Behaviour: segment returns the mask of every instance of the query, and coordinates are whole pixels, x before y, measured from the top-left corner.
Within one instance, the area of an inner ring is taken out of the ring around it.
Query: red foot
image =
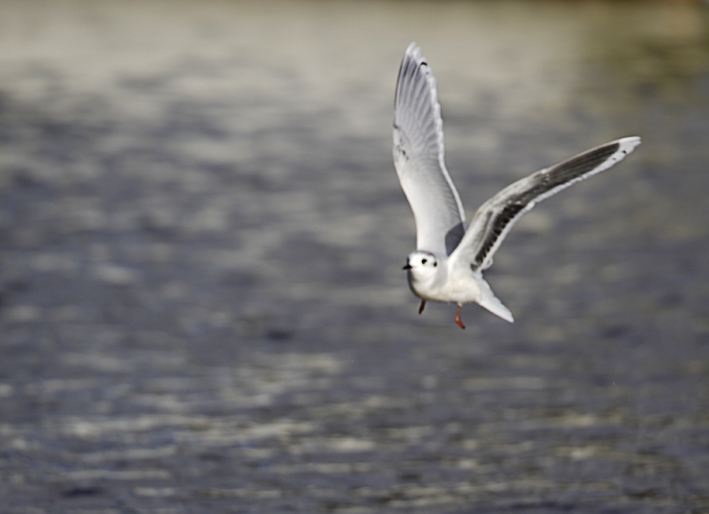
[[[459,305],[458,308],[455,320],[456,324],[462,329],[464,329],[466,328],[462,321],[460,317],[461,309],[462,309],[462,305]]]
[[[422,301],[419,308],[418,313],[421,314],[424,310],[426,304],[426,300],[422,300]]]

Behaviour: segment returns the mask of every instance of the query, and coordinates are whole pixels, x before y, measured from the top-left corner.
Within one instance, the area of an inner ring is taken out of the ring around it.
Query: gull
[[[627,137],[610,142],[584,152],[513,183],[485,202],[476,212],[466,230],[464,209],[457,191],[445,166],[442,123],[434,76],[419,47],[411,42],[401,63],[396,89],[393,140],[393,157],[397,175],[414,214],[416,229],[416,250],[408,255],[405,267],[409,285],[413,293],[421,299],[419,314],[423,312],[427,301],[456,303],[458,307],[455,322],[461,329],[466,328],[460,317],[463,304],[475,302],[508,322],[513,322],[512,314],[494,294],[481,273],[492,264],[493,255],[515,222],[538,203],[575,183],[607,169],[619,162],[640,143],[640,137]]]

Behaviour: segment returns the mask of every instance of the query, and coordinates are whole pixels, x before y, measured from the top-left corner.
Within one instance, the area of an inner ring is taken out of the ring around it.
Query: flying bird
[[[455,321],[460,328],[466,328],[460,317],[463,304],[475,302],[508,322],[513,322],[512,314],[493,293],[481,273],[491,265],[494,254],[515,222],[538,203],[575,183],[607,169],[619,162],[640,143],[640,137],[626,137],[596,147],[513,183],[485,202],[477,211],[466,229],[464,209],[458,193],[445,166],[442,122],[434,75],[419,47],[411,42],[401,63],[396,89],[393,137],[393,159],[399,180],[413,212],[416,226],[416,250],[408,255],[405,268],[411,291],[421,299],[419,315],[428,301],[456,303],[458,307]]]

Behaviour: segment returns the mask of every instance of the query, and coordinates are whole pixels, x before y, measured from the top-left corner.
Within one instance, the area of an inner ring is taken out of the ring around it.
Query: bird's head
[[[432,278],[437,275],[439,263],[438,259],[435,254],[425,251],[417,250],[408,255],[406,265],[402,268],[408,271],[411,276],[417,280],[424,280]]]

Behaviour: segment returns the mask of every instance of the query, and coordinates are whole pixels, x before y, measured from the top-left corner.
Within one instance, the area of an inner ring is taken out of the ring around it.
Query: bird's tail
[[[503,319],[511,323],[514,321],[511,313],[494,294],[488,283],[480,276],[476,277],[480,292],[480,299],[478,302],[481,306]]]

